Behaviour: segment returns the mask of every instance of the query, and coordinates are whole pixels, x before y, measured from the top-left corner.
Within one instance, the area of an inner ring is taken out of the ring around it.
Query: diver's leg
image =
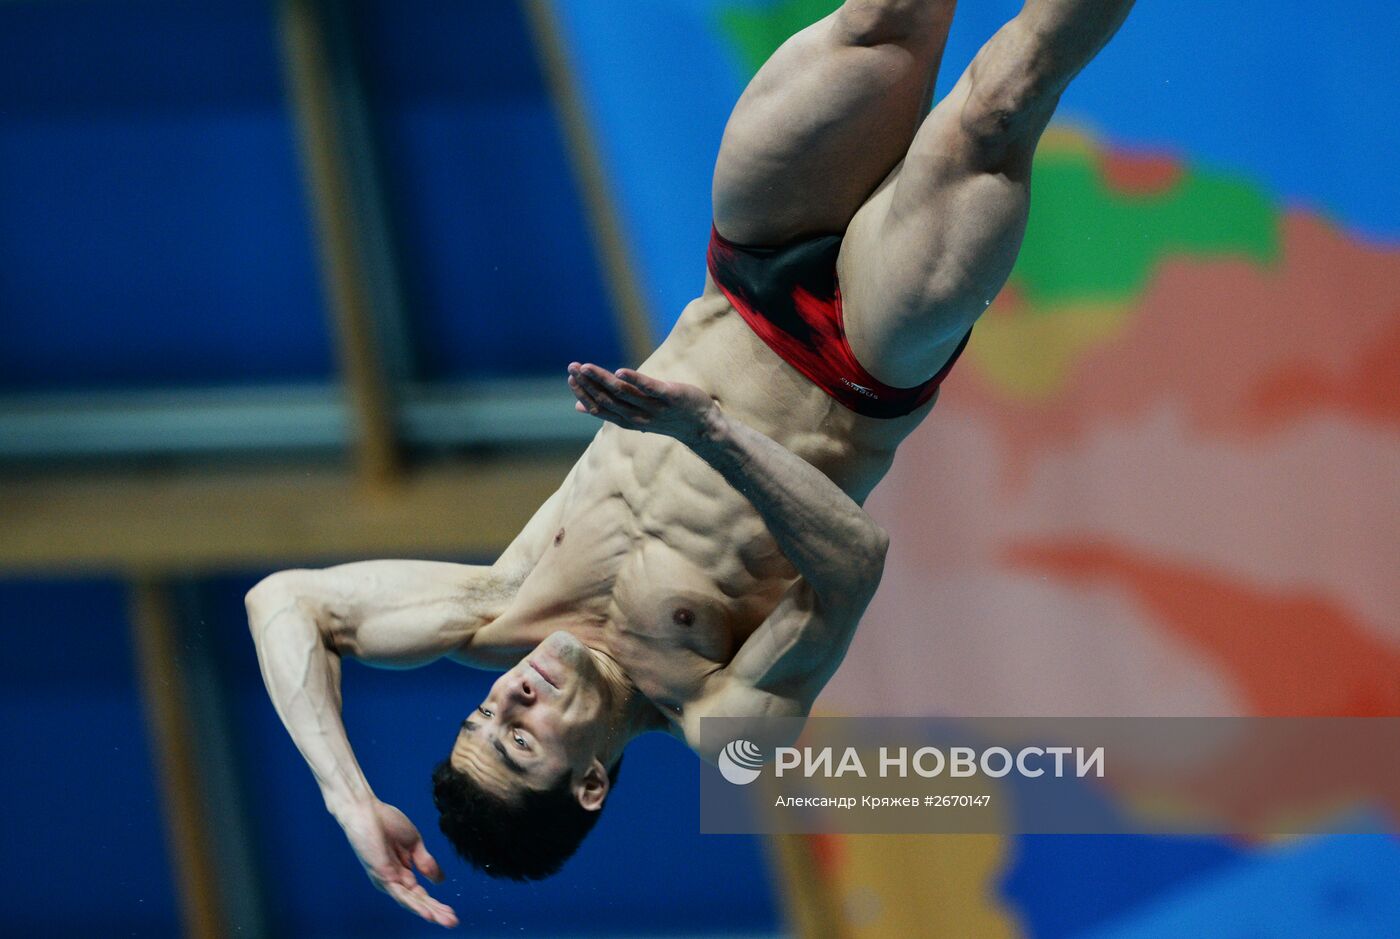
[[[1017,256],[1027,220],[1033,151],[1066,86],[1118,29],[1132,5],[1132,0],[1028,0],[1020,14],[989,39],[950,93],[923,122],[901,167],[858,213],[849,226],[838,268],[842,285],[847,336],[857,358],[876,378],[900,388],[919,384],[939,370],[1006,281]]]
[[[722,140],[712,185],[716,229],[727,239],[741,244],[772,245],[787,243],[809,235],[841,232],[861,205],[903,157],[929,107],[934,82],[954,10],[955,0],[848,0],[838,10],[788,39],[759,70],[733,110]]]

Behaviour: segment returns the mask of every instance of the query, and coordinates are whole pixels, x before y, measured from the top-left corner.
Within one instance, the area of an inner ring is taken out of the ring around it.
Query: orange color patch
[[[987,316],[1004,315],[1008,316],[1023,315],[1029,311],[1030,306],[1020,286],[1013,281],[1008,281],[999,293],[988,311]]]
[[[1133,419],[1166,402],[1183,405],[1198,431],[1247,441],[1318,412],[1389,422],[1374,401],[1388,399],[1393,376],[1385,376],[1376,389],[1344,389],[1340,386],[1362,375],[1349,371],[1374,355],[1383,369],[1395,321],[1397,291],[1400,287],[1400,250],[1362,245],[1315,216],[1294,213],[1282,222],[1283,255],[1278,266],[1267,268],[1239,259],[1166,258],[1113,342],[1085,348],[1056,396],[1031,402],[1016,401],[973,369],[962,372],[947,393],[992,419],[1005,433],[1011,448],[1006,478],[1020,481],[1041,452],[1075,446],[1089,427]],[[1309,383],[1305,395],[1277,387],[1290,385],[1303,362],[1326,390]],[[969,352],[978,355],[976,331]]]
[[[1184,167],[1180,160],[1165,154],[1135,153],[1107,150],[1101,153],[1100,168],[1106,185],[1111,189],[1124,195],[1137,196],[1148,196],[1161,194],[1171,190],[1178,184],[1184,173]]]
[[[839,867],[844,860],[844,851],[838,836],[826,834],[812,834],[805,837],[806,844],[814,863],[823,877],[830,881],[836,876]]]
[[[1376,640],[1377,631],[1327,597],[1300,593],[1274,593],[1214,574],[1107,544],[1042,542],[1020,544],[1006,552],[1011,565],[1076,582],[1112,583],[1129,591],[1165,628],[1192,643],[1215,659],[1245,693],[1253,714],[1265,716],[1400,716],[1400,652]]]
[[[1342,372],[1326,371],[1313,360],[1302,360],[1291,366],[1281,366],[1262,378],[1255,390],[1251,416],[1265,424],[1281,424],[1294,415],[1312,409],[1331,409],[1381,424],[1400,426],[1400,309],[1396,309],[1392,328],[1360,353],[1351,367]]]

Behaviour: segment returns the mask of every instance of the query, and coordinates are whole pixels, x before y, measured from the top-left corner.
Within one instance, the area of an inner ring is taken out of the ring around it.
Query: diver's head
[[[623,745],[627,742],[626,697],[616,680],[610,680],[598,656],[569,632],[552,633],[511,670],[498,677],[486,698],[462,725],[450,755],[434,772],[434,799],[440,813],[440,827],[463,858],[492,876],[522,880],[541,879],[557,871],[591,830],[616,779]]]

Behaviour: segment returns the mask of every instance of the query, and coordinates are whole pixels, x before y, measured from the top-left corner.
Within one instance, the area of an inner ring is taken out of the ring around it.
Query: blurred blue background
[[[91,393],[321,387],[336,382],[334,339],[281,51],[275,4],[230,2],[10,2],[0,8],[0,394],[22,403],[57,392],[76,411]],[[621,364],[624,354],[560,125],[523,12],[515,3],[365,2],[347,4],[353,59],[362,81],[408,323],[410,381],[425,383],[559,375],[574,357]],[[0,744],[9,755],[0,791],[21,877],[0,888],[0,934],[20,936],[179,935],[178,871],[166,845],[159,770],[142,701],[124,571],[93,578],[80,572],[0,580],[0,608],[8,644],[0,666]],[[779,921],[760,842],[698,835],[696,773],[687,752],[669,739],[643,739],[629,754],[624,778],[599,827],[560,878],[528,888],[469,874],[437,831],[428,778],[465,714],[483,695],[491,676],[444,664],[407,675],[348,665],[344,679],[348,728],[377,793],[415,818],[451,877],[439,890],[472,935],[773,933]],[[207,666],[238,793],[237,805],[213,800],[209,812],[236,812],[256,868],[257,896],[240,900],[240,934],[332,937],[414,935],[433,932],[370,887],[265,697],[242,611],[242,595],[264,572],[184,577],[170,587],[180,606],[180,646]],[[38,464],[11,468],[12,497]],[[126,454],[122,469],[145,472],[143,456]]]

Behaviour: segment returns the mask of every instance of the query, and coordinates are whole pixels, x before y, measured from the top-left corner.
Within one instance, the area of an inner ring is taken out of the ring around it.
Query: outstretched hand
[[[433,883],[441,883],[444,876],[435,859],[429,854],[417,829],[399,809],[375,800],[348,814],[341,822],[345,834],[371,881],[379,889],[387,893],[403,907],[429,921],[445,927],[455,927],[459,922],[453,909],[430,896],[415,875],[414,868]]]
[[[714,429],[720,419],[719,410],[711,396],[695,385],[660,380],[626,368],[613,372],[595,365],[574,362],[568,368],[569,386],[577,398],[576,410],[628,429],[667,435],[688,443],[697,442]]]

